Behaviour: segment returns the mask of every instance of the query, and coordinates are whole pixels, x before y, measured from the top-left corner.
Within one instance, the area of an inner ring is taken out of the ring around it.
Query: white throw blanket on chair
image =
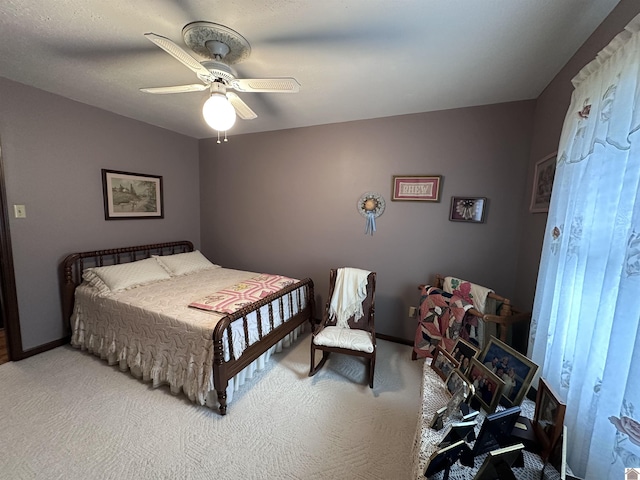
[[[347,320],[354,315],[357,321],[363,316],[362,303],[366,297],[369,271],[347,267],[338,269],[332,298],[330,303],[329,314],[330,319],[336,318],[336,326],[344,328],[349,328]]]

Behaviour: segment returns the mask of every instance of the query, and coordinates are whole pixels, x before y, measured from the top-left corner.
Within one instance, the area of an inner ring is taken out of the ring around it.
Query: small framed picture
[[[443,348],[439,344],[435,350],[433,356],[431,367],[443,380],[447,380],[449,376],[459,365],[457,361]]]
[[[503,342],[492,336],[482,352],[478,356],[479,361],[502,380],[505,384],[503,395],[505,402],[508,406],[520,405],[528,390],[531,382],[538,368],[538,366],[528,358]]]
[[[459,370],[454,370],[450,375],[446,382],[447,389],[451,396],[451,397],[447,403],[443,418],[445,422],[461,414],[460,410],[461,406],[473,393],[471,384],[460,374]]]
[[[463,197],[455,196],[451,198],[450,221],[468,222],[475,223],[483,223],[485,220],[485,213],[487,202],[487,197]]]
[[[548,212],[555,173],[557,158],[557,151],[543,158],[536,163],[535,168],[531,202],[530,207],[530,212],[535,213]]]
[[[442,177],[438,175],[426,176],[401,176],[397,175],[393,176],[392,193],[392,201],[422,201],[439,202],[440,196],[440,186]]]
[[[457,369],[452,371],[446,380],[446,385],[448,393],[453,396],[454,394],[460,390],[465,390],[470,391],[469,381],[463,376],[459,369]]]
[[[105,220],[124,219],[164,218],[163,203],[163,176],[142,174],[102,169],[103,197],[104,203]]]
[[[533,425],[536,436],[542,447],[540,456],[545,462],[562,434],[566,404],[562,402],[558,396],[544,379],[540,377],[537,392]]]
[[[475,358],[480,353],[480,349],[479,349],[470,343],[459,337],[453,345],[450,353],[453,358],[459,362],[459,368],[463,374],[466,374],[469,368],[471,358]]]
[[[497,407],[505,382],[476,359],[472,357],[469,370],[466,376],[474,388],[474,396],[487,413],[493,413]]]

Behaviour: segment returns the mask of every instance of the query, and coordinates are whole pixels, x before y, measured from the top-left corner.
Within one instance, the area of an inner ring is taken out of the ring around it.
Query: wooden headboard
[[[61,279],[60,283],[63,318],[65,322],[65,329],[68,330],[70,326],[69,322],[73,311],[75,290],[82,281],[82,274],[86,268],[120,264],[127,263],[148,258],[152,255],[167,255],[194,251],[192,241],[177,241],[166,243],[152,244],[129,247],[74,253],[68,255],[61,263]]]

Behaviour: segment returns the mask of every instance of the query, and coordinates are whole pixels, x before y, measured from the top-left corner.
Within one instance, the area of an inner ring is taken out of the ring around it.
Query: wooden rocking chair
[[[331,319],[329,314],[330,304],[336,287],[337,269],[330,269],[330,287],[328,297],[321,322],[317,326],[312,334],[311,345],[311,362],[309,376],[313,376],[322,368],[331,352],[361,357],[368,361],[369,379],[369,387],[373,388],[376,352],[376,342],[374,324],[374,313],[376,273],[371,271],[367,278],[367,285],[366,296],[362,304],[363,317],[357,318],[353,316],[348,319],[348,328],[337,326],[335,318]],[[315,366],[315,350],[322,350],[322,360]]]

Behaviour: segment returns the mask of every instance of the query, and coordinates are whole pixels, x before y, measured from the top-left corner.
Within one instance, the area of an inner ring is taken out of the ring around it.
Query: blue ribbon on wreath
[[[375,216],[374,212],[370,211],[366,214],[365,220],[366,222],[365,227],[365,234],[368,234],[373,235],[373,234],[376,230],[375,220]]]

